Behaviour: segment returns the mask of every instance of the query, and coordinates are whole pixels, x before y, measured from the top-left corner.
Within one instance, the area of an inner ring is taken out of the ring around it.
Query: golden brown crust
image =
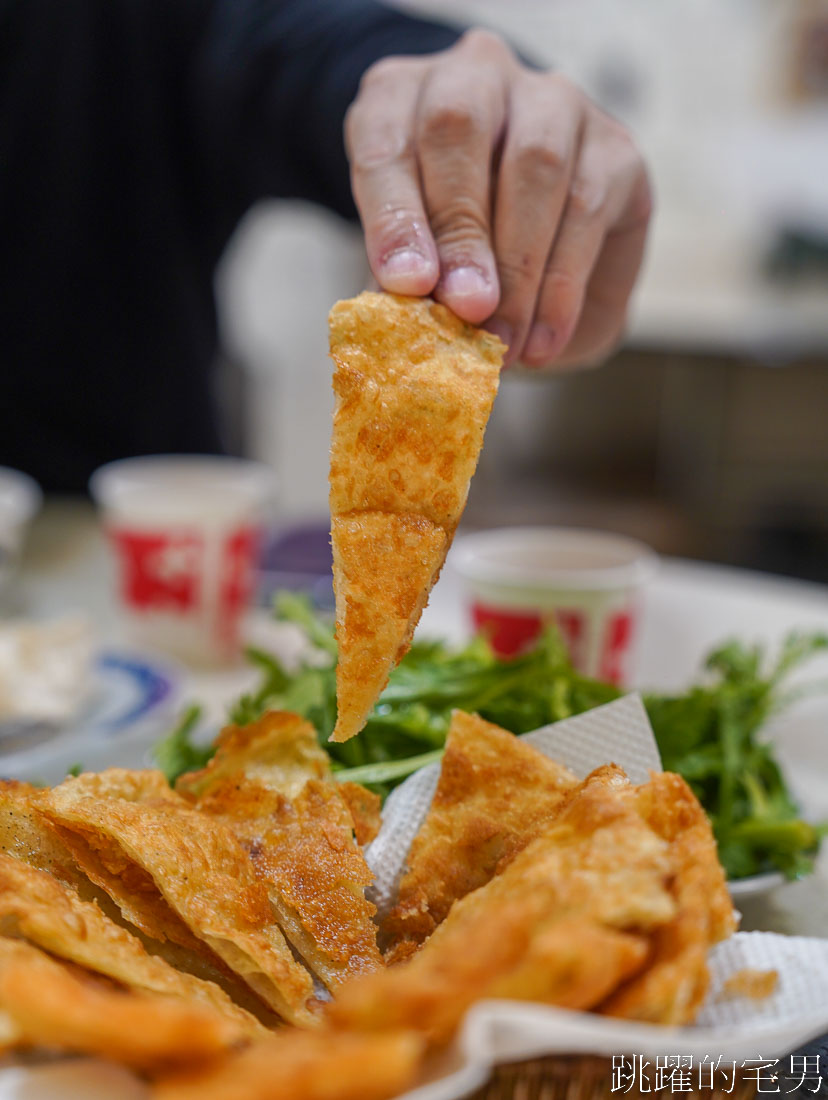
[[[309,1033],[290,1030],[257,1044],[211,1068],[171,1077],[159,1083],[153,1093],[155,1100],[322,1100],[387,1100],[406,1091],[413,1081],[422,1055],[423,1042],[411,1033],[393,1033],[383,1036],[363,1036],[323,1032]]]
[[[31,866],[47,872],[78,890],[81,895],[88,898],[94,893],[91,883],[75,864],[71,853],[38,810],[45,792],[28,784],[11,780],[1,780],[0,785],[0,852],[9,854]]]
[[[238,775],[212,787],[197,805],[203,812],[225,824],[242,843],[267,890],[284,933],[306,962],[331,990],[356,975],[381,968],[383,964],[376,942],[375,907],[365,899],[364,890],[373,878],[353,837],[351,815],[333,783],[311,778],[293,798]]]
[[[358,844],[364,847],[377,837],[382,821],[381,813],[382,801],[379,795],[358,784],[350,782],[337,783],[337,788],[349,809],[354,825],[355,836]]]
[[[357,733],[364,725],[392,670],[406,651],[432,585],[444,561],[448,544],[445,531],[420,517],[369,512],[332,518],[332,540],[334,560],[334,582],[338,597],[337,637],[340,645],[337,672],[337,724],[331,739],[342,742]]]
[[[0,853],[0,924],[4,934],[22,938],[45,951],[113,979],[132,990],[168,996],[206,1005],[237,1025],[238,1036],[264,1034],[264,1030],[253,1017],[236,1006],[218,986],[175,970],[161,959],[148,954],[138,939],[106,917],[94,903],[83,901],[73,890],[46,872],[31,867],[14,858]]]
[[[320,747],[313,727],[303,718],[292,712],[270,710],[257,721],[244,726],[229,725],[223,729],[216,740],[216,753],[203,770],[182,774],[177,782],[175,791],[194,800],[207,792],[212,785],[240,772],[250,779],[283,792],[298,791],[310,777],[322,779],[330,775],[330,761],[326,752]]]
[[[142,914],[161,924],[162,932],[177,931],[172,916],[243,979],[269,1005],[289,1021],[309,1025],[315,1021],[311,1010],[312,984],[309,974],[296,962],[275,921],[266,891],[238,840],[225,826],[196,811],[172,791],[156,801],[130,802],[117,798],[102,798],[86,793],[89,786],[81,777],[57,786],[45,801],[45,812],[71,841],[88,874],[92,863],[104,871],[101,882],[120,906],[125,895]]]
[[[313,726],[295,714],[269,711],[253,724],[222,730],[215,756],[204,770],[180,777],[179,785],[199,810],[228,827],[244,847],[267,890],[282,930],[301,956],[328,987],[333,989],[355,974],[383,966],[376,942],[375,907],[366,900],[364,892],[373,877],[354,838],[354,822],[340,787],[331,780],[329,757],[320,747]]]
[[[350,984],[328,1011],[339,1026],[372,1030],[405,1027],[421,1029],[436,1041],[449,1037],[472,1002],[487,996],[527,997],[580,1009],[591,1008],[645,963],[648,934],[673,918],[676,906],[668,891],[672,867],[667,844],[644,822],[638,811],[633,788],[620,782],[618,769],[606,768],[594,773],[571,795],[557,819],[516,856],[500,875],[458,901],[417,954],[404,964]]]
[[[497,387],[504,349],[498,338],[461,321],[445,307],[427,299],[411,299],[383,293],[366,292],[353,299],[336,303],[329,316],[330,350],[335,364],[334,387],[337,400],[331,456],[331,513],[336,516],[359,510],[418,515],[452,533],[463,509]]]
[[[710,986],[707,957],[710,946],[735,931],[734,912],[709,821],[693,792],[682,778],[672,773],[653,774],[651,782],[638,788],[636,793],[640,813],[657,834],[668,842],[675,869],[670,888],[676,904],[676,916],[654,933],[648,969],[614,994],[602,1008],[607,1014],[662,1024],[679,1025],[693,1021]]]
[[[63,964],[23,941],[0,939],[0,1009],[13,1025],[15,1047],[44,1047],[111,1058],[140,1070],[158,1071],[198,1064],[227,1052],[239,1039],[238,1026],[205,1005],[186,1003],[170,997],[128,992],[75,966]]]
[[[339,720],[333,739],[346,740],[362,728],[373,701],[386,684],[388,672],[404,653],[442,564],[463,510],[497,388],[504,347],[496,337],[464,323],[444,307],[429,300],[368,292],[333,306],[329,321],[336,401],[331,452],[330,499],[340,665],[338,671]],[[416,570],[416,586],[406,582],[406,568],[395,562],[395,542]],[[359,515],[371,515],[370,527],[360,526]],[[370,552],[374,540],[382,547],[371,559]],[[369,643],[371,656],[359,657]]]
[[[509,732],[466,712],[453,712],[439,782],[428,815],[413,842],[407,861],[408,869],[400,883],[398,903],[387,918],[382,929],[393,951],[388,962],[397,962],[411,954],[445,918],[454,902],[481,886],[532,840],[561,808],[565,794],[579,785],[573,774]]]

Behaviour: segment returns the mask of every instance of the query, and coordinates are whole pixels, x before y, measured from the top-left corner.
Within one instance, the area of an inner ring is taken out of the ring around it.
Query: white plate
[[[85,770],[98,770],[110,766],[141,767],[145,765],[148,748],[171,727],[178,698],[178,676],[170,666],[127,651],[103,651],[95,660],[93,666],[94,685],[89,703],[80,717],[68,726],[32,732],[37,741],[31,747],[0,755],[0,776],[27,780],[50,785],[60,782],[70,768],[79,765]]]
[[[749,898],[765,894],[780,887],[788,881],[781,872],[769,872],[736,880],[728,880],[728,887],[731,897],[737,900]]]

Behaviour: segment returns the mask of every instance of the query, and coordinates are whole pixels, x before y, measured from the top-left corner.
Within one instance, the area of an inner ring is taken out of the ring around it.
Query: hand
[[[473,29],[448,51],[424,57],[392,57],[379,61],[367,71],[345,122],[354,196],[363,223],[370,266],[381,288],[406,295],[432,294],[464,319],[495,331],[509,347],[508,364],[519,359],[528,367],[584,365],[606,356],[623,333],[628,301],[641,262],[652,201],[644,164],[627,130],[600,110],[564,76],[526,69],[499,37]]]

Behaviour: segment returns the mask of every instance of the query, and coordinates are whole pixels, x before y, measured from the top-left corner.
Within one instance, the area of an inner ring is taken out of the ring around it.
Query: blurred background
[[[559,378],[511,372],[504,380],[465,518],[469,527],[524,523],[575,524],[633,534],[664,553],[736,564],[817,580],[828,581],[828,5],[824,0],[590,0],[420,0],[399,5],[443,19],[478,23],[499,30],[528,55],[559,68],[634,130],[650,162],[658,202],[650,246],[625,345],[599,370]],[[309,205],[269,202],[252,209],[226,252],[217,280],[225,350],[220,375],[230,449],[267,461],[279,471],[283,519],[326,521],[331,395],[324,318],[332,301],[363,289],[368,276],[359,231]]]

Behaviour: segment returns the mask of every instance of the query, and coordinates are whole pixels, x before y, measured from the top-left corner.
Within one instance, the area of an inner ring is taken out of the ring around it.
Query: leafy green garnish
[[[522,733],[617,698],[617,688],[575,674],[557,632],[548,632],[530,653],[509,662],[499,660],[481,637],[456,652],[440,642],[416,642],[392,675],[360,736],[339,745],[328,741],[336,722],[335,640],[332,627],[310,613],[307,602],[296,596],[277,602],[278,618],[301,625],[317,647],[332,656],[326,665],[306,662],[290,674],[272,654],[250,649],[247,657],[263,671],[259,690],[240,699],[230,711],[231,721],[239,725],[254,721],[268,708],[300,712],[314,727],[335,768],[361,769],[391,761],[402,761],[443,747],[453,708],[475,712],[515,733]],[[396,772],[368,781],[383,794],[408,771]]]
[[[215,748],[211,745],[198,745],[193,742],[192,736],[202,717],[202,708],[197,705],[191,705],[184,711],[175,727],[169,735],[155,745],[153,752],[154,760],[171,785],[184,772],[200,769],[205,766],[215,753]]]
[[[582,676],[573,669],[562,641],[554,629],[545,633],[531,652],[506,662],[497,658],[483,637],[456,651],[440,642],[415,642],[392,676],[360,736],[340,745],[327,741],[336,722],[335,641],[332,625],[313,611],[309,602],[296,594],[282,594],[277,603],[278,618],[298,624],[325,659],[307,660],[289,672],[274,655],[251,649],[247,656],[262,671],[259,688],[233,705],[229,719],[239,725],[254,721],[270,708],[296,711],[313,725],[338,777],[363,783],[384,794],[415,769],[440,757],[453,709],[470,710],[518,735],[619,698],[617,687]],[[732,641],[709,654],[701,681],[679,696],[647,695],[644,700],[666,769],[684,775],[710,815],[725,870],[734,879],[776,869],[792,878],[809,870],[824,829],[802,821],[770,745],[758,735],[768,718],[793,699],[821,684],[787,688],[787,677],[813,654],[828,649],[828,635],[791,633],[774,665],[766,671],[763,650]],[[191,735],[198,721],[198,708],[191,708],[158,751],[159,764],[171,780],[183,771],[204,766],[213,750],[193,744]]]
[[[84,771],[83,766],[81,762],[77,762],[68,767],[66,773],[67,777],[77,777]]]
[[[776,661],[768,670],[762,648],[731,641],[712,652],[705,661],[706,679],[682,695],[673,697],[650,695],[644,699],[666,770],[683,774],[711,817],[722,861],[730,877],[737,878],[777,869],[792,878],[810,869],[823,830],[799,819],[798,809],[774,755],[774,746],[759,735],[767,720],[814,685],[785,690],[788,676],[811,656],[828,649],[828,635],[793,633],[786,638]]]

